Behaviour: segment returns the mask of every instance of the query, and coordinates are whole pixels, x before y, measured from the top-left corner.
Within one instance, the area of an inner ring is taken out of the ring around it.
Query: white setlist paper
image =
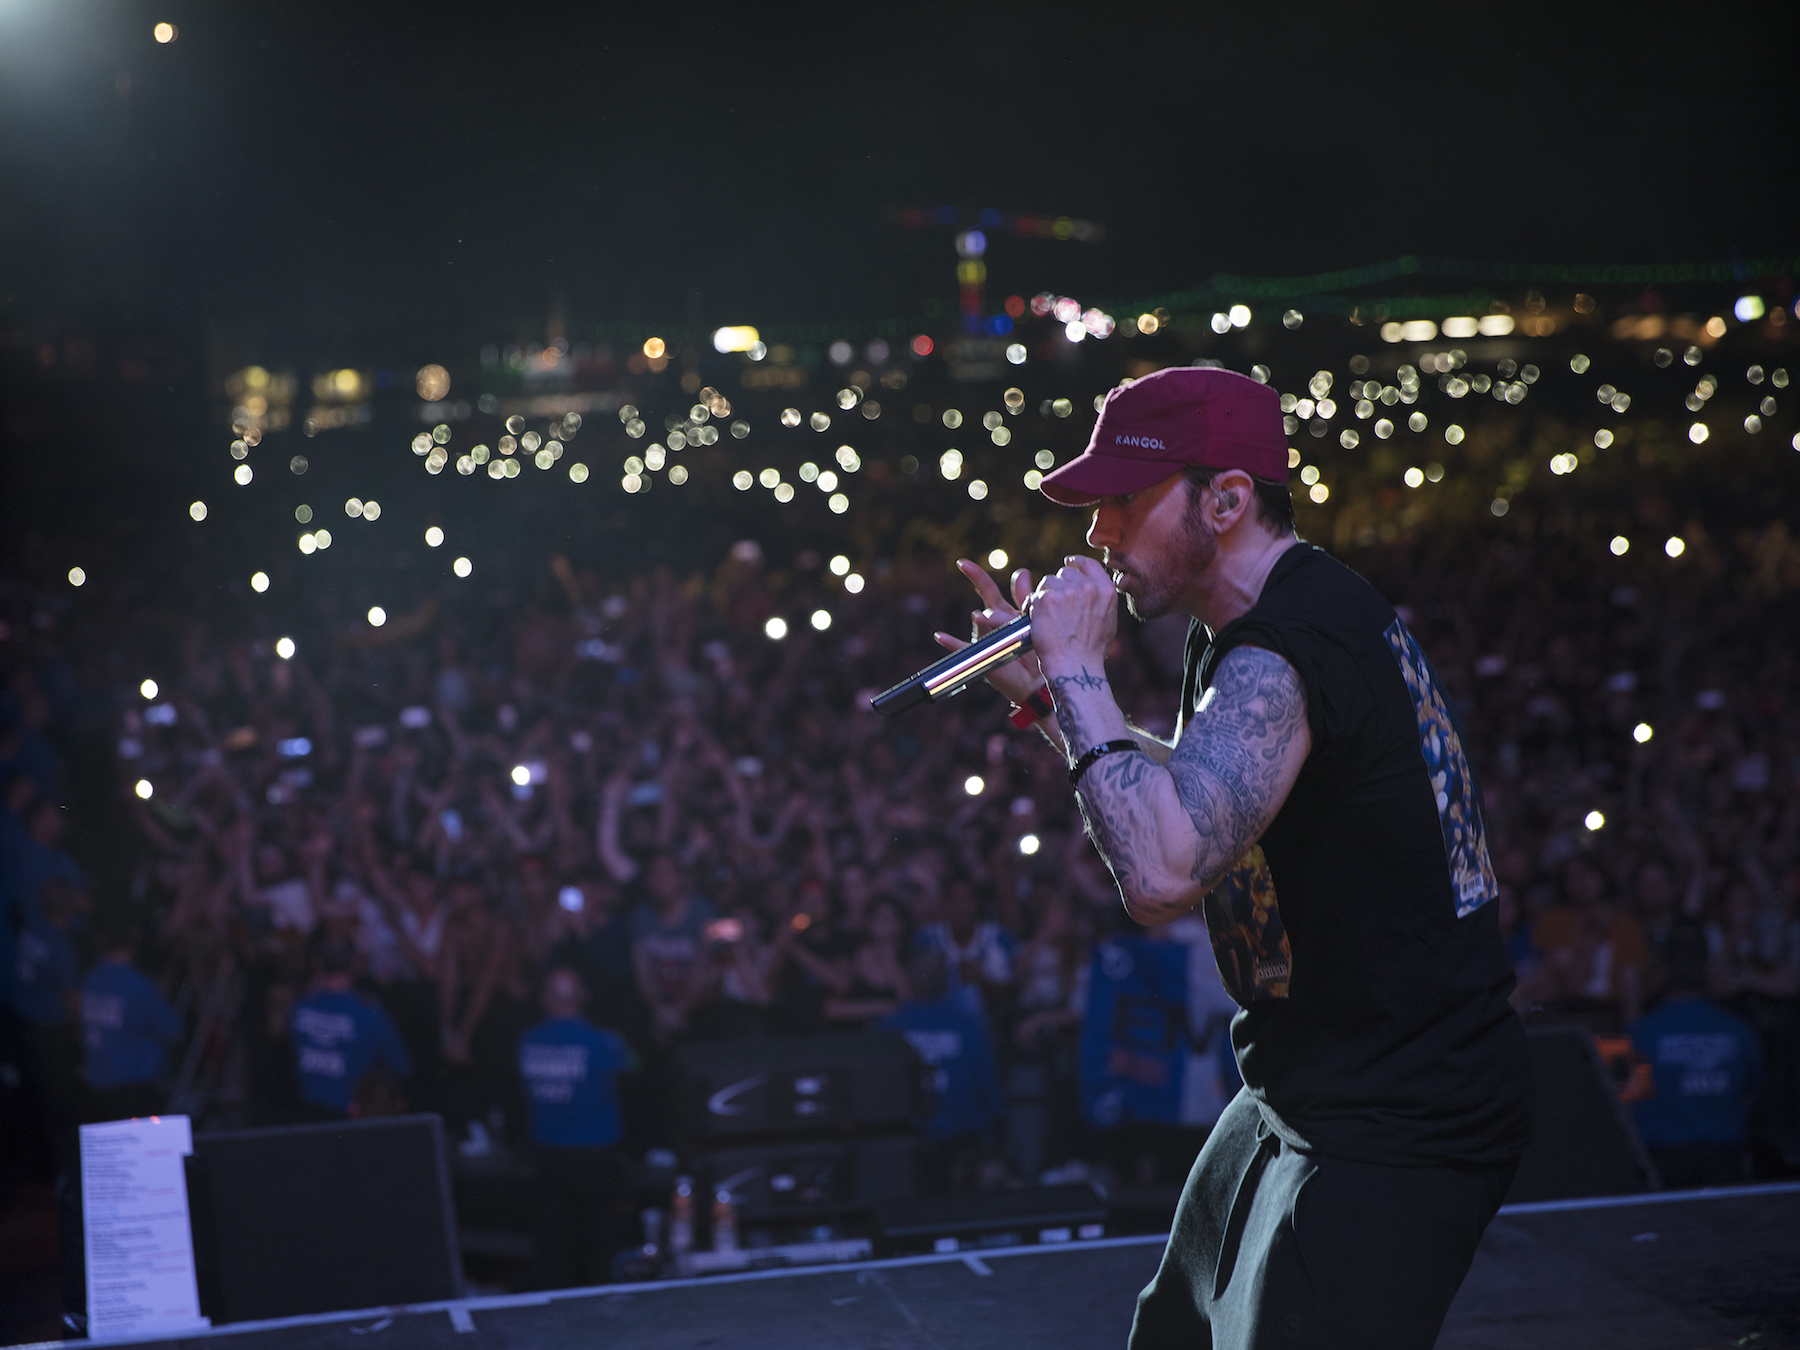
[[[200,1314],[183,1158],[192,1153],[191,1125],[187,1116],[165,1116],[80,1126],[80,1138],[89,1336],[95,1338],[151,1333],[176,1333],[210,1325]]]

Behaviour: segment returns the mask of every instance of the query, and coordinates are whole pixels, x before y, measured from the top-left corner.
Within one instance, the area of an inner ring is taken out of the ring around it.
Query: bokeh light
[[[458,557],[454,562],[452,568],[455,575],[460,578],[466,578],[472,574],[472,562],[466,557]]]
[[[154,791],[153,785],[148,779],[139,779],[136,783],[134,789],[135,795],[142,800],[147,800],[151,798]]]
[[[1591,832],[1596,832],[1605,826],[1606,818],[1600,810],[1591,810],[1586,815],[1583,822],[1586,829]]]
[[[987,559],[989,567],[995,570],[1003,570],[1008,566],[1009,557],[1006,551],[1000,548],[994,548],[989,554]]]
[[[1615,556],[1623,556],[1629,551],[1630,542],[1627,537],[1620,535],[1612,538],[1609,546],[1611,553]]]
[[[1671,558],[1678,558],[1684,553],[1686,548],[1685,541],[1679,536],[1672,536],[1666,542],[1664,547],[1666,555]]]
[[[78,565],[70,569],[67,575],[71,585],[77,587],[84,585],[87,578],[85,570]]]
[[[417,373],[415,383],[416,390],[420,398],[428,402],[439,402],[448,396],[451,388],[451,380],[447,370],[442,366],[434,363],[425,365]]]
[[[159,687],[154,679],[147,678],[140,683],[139,692],[144,699],[152,701],[158,697]]]
[[[154,40],[159,44],[169,44],[176,40],[179,34],[179,29],[174,24],[164,21],[155,24],[152,31]],[[148,792],[144,792],[139,795],[148,796]]]
[[[384,626],[387,620],[386,610],[380,606],[372,606],[367,613],[368,623],[373,627],[379,627]]]
[[[810,617],[811,626],[817,631],[823,632],[830,628],[832,621],[832,616],[827,610],[819,609],[813,612]]]
[[[963,787],[965,794],[972,797],[981,795],[985,788],[985,781],[980,775],[969,775],[964,782]]]
[[[1041,845],[1040,838],[1036,834],[1028,833],[1021,836],[1018,842],[1018,849],[1021,854],[1027,856],[1033,856],[1039,852]]]
[[[259,594],[267,592],[270,586],[270,579],[266,572],[259,571],[254,573],[250,579],[250,585],[253,591]]]
[[[426,529],[424,537],[428,547],[437,548],[444,542],[445,536],[444,531],[439,526],[433,525]]]
[[[240,464],[234,471],[234,479],[238,485],[248,485],[254,477],[253,469],[247,464]]]
[[[199,523],[207,518],[208,508],[204,501],[196,500],[189,506],[189,514],[192,520]]]
[[[765,635],[772,640],[778,641],[784,639],[787,634],[788,628],[786,621],[777,615],[767,620],[764,625]]]
[[[1639,744],[1644,744],[1651,740],[1654,734],[1653,726],[1646,722],[1640,722],[1633,729],[1633,739]]]
[[[283,636],[277,640],[274,646],[275,653],[280,659],[287,660],[292,659],[296,651],[296,645],[290,637]]]

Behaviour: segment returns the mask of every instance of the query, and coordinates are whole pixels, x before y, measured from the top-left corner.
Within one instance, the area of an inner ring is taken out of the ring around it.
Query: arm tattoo
[[[1285,752],[1292,741],[1306,730],[1305,690],[1295,670],[1279,656],[1261,648],[1241,647],[1229,652],[1216,671],[1210,699],[1169,762],[1177,790],[1201,840],[1190,877],[1210,888],[1267,827],[1281,804],[1276,798]]]
[[[1183,812],[1196,834],[1191,857],[1181,861],[1189,886],[1179,888],[1187,898],[1167,904],[1167,914],[1148,915],[1140,897],[1139,918],[1159,922],[1174,918],[1220,879],[1268,826],[1285,798],[1286,768],[1292,743],[1307,731],[1304,685],[1288,663],[1268,650],[1242,646],[1228,653],[1218,668],[1211,689],[1164,767],[1146,755],[1115,755],[1101,758],[1083,779],[1078,797],[1091,834],[1128,899],[1147,876],[1169,876],[1176,864],[1167,856],[1168,828],[1158,820],[1156,772],[1167,769]],[[1058,714],[1073,748],[1072,723],[1058,703]]]
[[[1056,677],[1049,681],[1055,700],[1057,722],[1062,731],[1068,756],[1072,764],[1093,743],[1106,738],[1084,731],[1081,718],[1067,695],[1074,691],[1093,692],[1108,689],[1108,682],[1104,673],[1095,675],[1084,666],[1077,674]]]

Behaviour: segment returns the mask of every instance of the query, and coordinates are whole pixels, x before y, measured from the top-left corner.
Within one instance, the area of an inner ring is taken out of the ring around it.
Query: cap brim
[[[1065,506],[1077,507],[1090,505],[1105,497],[1118,496],[1141,491],[1183,471],[1184,464],[1127,458],[1085,453],[1042,478],[1038,489],[1052,501]]]

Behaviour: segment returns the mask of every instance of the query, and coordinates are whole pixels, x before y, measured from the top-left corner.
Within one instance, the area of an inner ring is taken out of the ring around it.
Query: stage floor
[[[207,1350],[596,1350],[614,1347],[678,1350],[984,1350],[1001,1345],[1122,1347],[1137,1292],[1157,1266],[1161,1238],[1119,1238],[1065,1247],[1008,1248],[970,1256],[945,1256],[505,1298],[223,1328],[188,1340],[143,1343]],[[1753,1188],[1508,1207],[1490,1228],[1438,1344],[1444,1350],[1701,1350],[1800,1346],[1800,1183]]]

